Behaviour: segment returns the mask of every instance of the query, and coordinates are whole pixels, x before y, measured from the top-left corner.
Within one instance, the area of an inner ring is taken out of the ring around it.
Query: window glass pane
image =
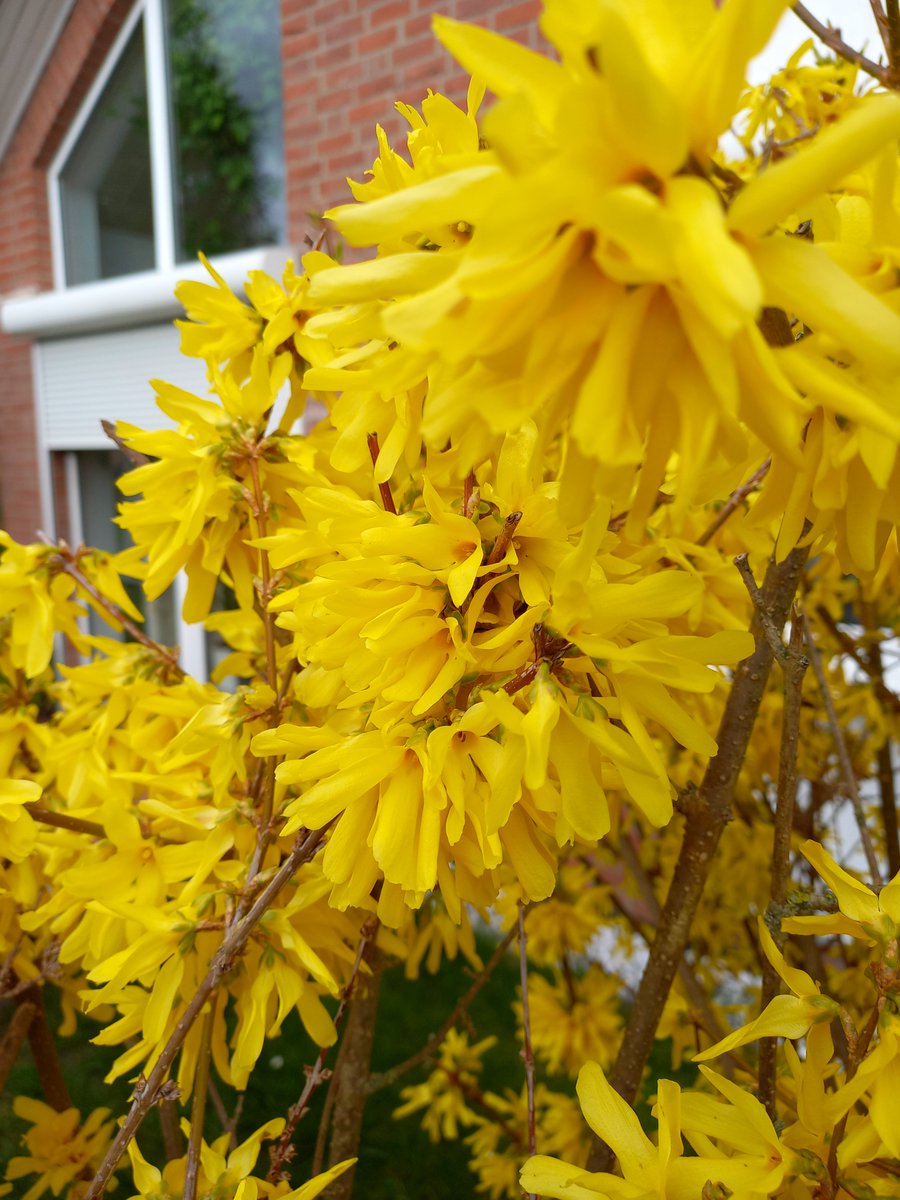
[[[139,22],[59,176],[67,284],[83,283],[153,268],[155,264],[143,33]]]
[[[115,484],[119,476],[133,468],[118,450],[77,452],[79,491],[83,541],[89,546],[115,553],[125,549],[132,543],[129,537],[114,521],[121,497]],[[178,642],[176,605],[173,587],[151,603],[147,601],[140,584],[126,576],[123,583],[130,597],[145,618],[144,631],[156,641],[168,647]],[[124,634],[117,634],[92,610],[89,619],[90,632],[95,635],[124,638]]]
[[[209,254],[229,252],[282,239],[284,226],[284,203],[279,0],[168,0],[168,32],[171,81],[179,259],[192,259],[200,249]]]

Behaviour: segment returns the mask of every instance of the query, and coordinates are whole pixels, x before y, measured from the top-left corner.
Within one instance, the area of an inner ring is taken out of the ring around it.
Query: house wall
[[[79,0],[73,9],[0,165],[0,298],[52,288],[52,277],[46,173],[50,162],[130,8],[132,0]],[[41,524],[41,494],[35,420],[31,341],[0,333],[0,524],[19,540],[31,541]]]
[[[282,48],[284,68],[284,125],[290,241],[297,243],[317,229],[310,215],[351,199],[345,178],[362,179],[377,154],[375,124],[380,123],[398,148],[406,148],[401,139],[408,127],[392,107],[397,99],[418,106],[429,88],[449,95],[455,102],[465,104],[466,77],[430,31],[434,12],[473,22],[536,47],[539,37],[535,21],[542,5],[536,0],[282,0]]]
[[[312,215],[350,198],[345,176],[361,179],[376,155],[375,122],[381,123],[400,147],[406,125],[392,109],[397,99],[418,105],[429,87],[464,102],[464,76],[431,34],[431,17],[436,10],[461,20],[470,20],[535,46],[537,0],[281,0],[288,241],[300,247],[320,231]],[[0,165],[0,299],[52,288],[52,272],[46,171],[132,6],[133,0],[77,0]],[[32,541],[42,522],[31,342],[0,333],[0,525],[21,541]],[[50,484],[59,483],[59,463],[49,469]],[[56,511],[61,516],[61,498],[57,494]]]

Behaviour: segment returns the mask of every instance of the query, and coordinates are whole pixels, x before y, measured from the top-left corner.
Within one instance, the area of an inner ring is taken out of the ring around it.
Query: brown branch
[[[870,7],[884,47],[887,54],[889,40],[887,18],[881,0],[869,0]]]
[[[349,1158],[358,1157],[364,1113],[369,1094],[366,1085],[371,1069],[371,1058],[376,1026],[381,981],[386,958],[371,941],[366,947],[364,958],[370,966],[370,974],[355,992],[350,1003],[343,1039],[340,1072],[337,1079],[331,1126],[331,1138],[329,1150],[329,1166],[335,1166]],[[353,1189],[356,1167],[351,1165],[329,1188],[329,1200],[350,1200]]]
[[[102,1194],[113,1171],[150,1109],[164,1097],[163,1086],[167,1073],[191,1028],[207,1002],[244,948],[252,932],[275,898],[301,865],[313,857],[325,833],[324,829],[299,833],[290,854],[259,895],[247,914],[230,926],[212,960],[209,970],[179,1019],[174,1030],[143,1085],[136,1090],[132,1106],[98,1170],[83,1200],[96,1200]]]
[[[759,623],[776,660],[783,664],[786,660],[787,654],[780,632],[769,616],[763,597],[750,568],[747,553],[737,555],[733,560],[741,575],[749,594],[755,610],[755,617]]]
[[[872,681],[875,686],[875,693],[879,703],[896,713],[900,713],[900,697],[886,686],[884,681],[880,649],[877,636],[873,638],[868,655],[864,654],[860,646],[841,628],[823,605],[818,605],[815,613],[838,643],[842,651],[848,655]],[[870,622],[876,619],[871,614],[871,605],[861,598],[859,608],[868,632],[877,635],[878,631]]]
[[[310,1174],[311,1178],[322,1172],[324,1165],[324,1159],[334,1106],[337,1096],[338,1086],[338,1078],[341,1067],[344,1045],[343,1040],[339,1045],[325,1098],[317,1132],[315,1147]]]
[[[273,592],[273,581],[268,550],[259,548],[260,584],[259,590],[260,612],[264,633],[267,683],[276,699],[276,710],[279,693],[279,683],[275,634],[275,617],[269,607]],[[256,845],[248,874],[248,882],[254,878],[261,865],[266,850],[272,838],[270,829],[273,813],[276,760],[273,756],[267,761],[263,777],[261,800],[261,807]],[[252,487],[250,495],[252,515],[256,524],[258,538],[266,537],[268,530],[267,518],[269,502],[261,487],[258,465],[259,444],[257,442],[248,458]]]
[[[701,785],[691,802],[679,855],[660,922],[640,984],[610,1082],[629,1104],[636,1095],[675,974],[688,942],[693,921],[724,828],[730,817],[732,799],[775,655],[755,613],[752,628],[757,646],[752,655],[738,665],[718,730],[718,752],[708,765]],[[769,564],[762,591],[764,608],[775,628],[783,627],[809,552],[807,547],[796,547],[783,562]],[[614,1157],[610,1149],[597,1138],[588,1163],[590,1171],[609,1170]]]
[[[467,518],[471,519],[478,502],[478,490],[476,486],[476,479],[474,471],[470,470],[465,477],[463,488],[462,509],[462,515]]]
[[[888,874],[892,878],[900,872],[900,834],[898,830],[897,793],[892,751],[892,742],[889,734],[879,747],[877,753],[877,775],[888,866]],[[867,656],[868,672],[873,681],[876,697],[883,706],[892,699],[900,709],[900,702],[893,692],[886,688],[881,650],[878,618],[873,604],[861,598],[860,613],[871,639]]]
[[[454,1087],[458,1088],[466,1100],[478,1108],[495,1124],[505,1133],[513,1147],[523,1147],[523,1140],[520,1132],[510,1124],[507,1119],[476,1084],[466,1081],[454,1070],[441,1066],[440,1069]]]
[[[66,829],[71,831],[84,833],[97,838],[106,838],[107,834],[102,824],[92,821],[74,817],[66,813],[60,813],[45,807],[37,802],[27,802],[24,807],[36,821],[51,826]]]
[[[286,1123],[277,1143],[270,1148],[270,1166],[267,1177],[269,1182],[278,1182],[283,1176],[284,1165],[291,1160],[295,1152],[291,1143],[296,1126],[308,1110],[309,1101],[330,1073],[325,1066],[330,1047],[324,1046],[320,1050],[315,1062],[311,1068],[307,1068],[307,1080],[299,1098],[289,1109]],[[365,923],[362,928],[360,940],[349,978],[343,989],[333,1023],[339,1028],[357,984],[362,964],[377,933],[378,923],[376,919]]]
[[[861,798],[843,730],[839,721],[825,673],[820,652],[816,644],[808,619],[804,613],[803,619],[805,636],[810,658],[825,708],[828,722],[836,748],[843,778],[853,809],[859,832],[860,840],[867,862],[873,885],[877,891],[883,884],[880,869],[867,826]]]
[[[525,1065],[526,1086],[528,1113],[528,1151],[530,1155],[536,1154],[535,1080],[535,1064],[531,1040],[530,1013],[528,986],[527,949],[523,901],[518,901],[518,932],[520,979],[522,997],[523,1019],[523,1047],[520,1053]],[[534,1194],[529,1194],[528,1200],[535,1200]]]
[[[222,1132],[229,1134],[229,1150],[235,1149],[237,1144],[236,1131],[238,1121],[243,1104],[245,1093],[239,1094],[234,1115],[229,1116],[225,1107],[224,1102],[213,1077],[210,1073],[209,1082],[209,1096],[215,1110]]]
[[[273,584],[268,550],[260,547],[259,553],[260,577],[260,601],[264,631],[267,677],[267,684],[277,697],[279,685],[276,656],[274,616],[269,610],[269,604],[272,598]],[[258,465],[258,446],[249,457],[249,466],[252,483],[252,502],[251,511],[255,521],[259,538],[266,538],[268,530],[267,515],[269,502],[261,487]]]
[[[36,1005],[30,1000],[20,999],[13,1012],[0,1044],[0,1095],[2,1095],[8,1077],[18,1057],[21,1047],[29,1032],[30,1026],[37,1011]]]
[[[845,1075],[845,1084],[851,1081],[865,1057],[874,1034],[885,1002],[884,991],[879,987],[879,995],[865,1027],[852,1048],[851,1059]],[[839,1120],[832,1133],[830,1143],[827,1167],[833,1188],[837,1183],[837,1158],[839,1146],[844,1136],[849,1116],[849,1111]]]
[[[896,0],[886,0],[886,48],[893,77],[891,83],[895,86],[900,76],[900,3]]]
[[[153,461],[150,457],[129,447],[117,433],[115,423],[105,419],[101,419],[100,423],[104,433],[118,448],[125,457],[135,466],[141,466]]]
[[[212,1033],[218,996],[213,993],[204,1013],[201,1028],[200,1044],[194,1082],[190,1129],[183,1193],[183,1200],[195,1200],[197,1189],[206,1107],[209,1088]]]
[[[822,42],[842,58],[858,65],[861,69],[884,85],[889,87],[890,69],[874,62],[856,50],[843,40],[839,30],[823,24],[801,2],[794,2],[791,7],[794,13]]]
[[[735,489],[719,511],[715,518],[705,531],[696,540],[696,544],[700,546],[706,545],[739,507],[749,494],[757,490],[770,470],[772,460],[769,456],[761,465],[745,482]]]
[[[385,481],[378,483],[379,492],[384,510],[395,515],[397,511],[389,482]],[[380,451],[378,436],[375,432],[367,434],[367,443],[373,466],[376,466]]]
[[[498,944],[490,958],[436,1032],[417,1052],[384,1072],[371,1075],[367,1085],[370,1093],[393,1085],[403,1076],[434,1055],[441,1045],[450,1029],[454,1027],[488,981],[517,934],[517,927],[513,926]]]
[[[166,1162],[170,1162],[183,1156],[185,1152],[184,1147],[184,1140],[180,1128],[177,1103],[174,1099],[162,1100],[158,1107],[160,1129],[163,1142],[163,1149]]]
[[[493,565],[500,561],[505,555],[523,515],[521,510],[508,514],[486,561],[486,565]]]
[[[49,1105],[60,1112],[72,1107],[72,1100],[62,1072],[56,1043],[47,1016],[42,987],[32,984],[21,993],[24,1000],[34,1006],[35,1011],[28,1027],[28,1038],[43,1092]]]
[[[682,957],[678,966],[678,973],[689,1000],[704,1020],[706,1031],[713,1043],[723,1039],[729,1032],[721,1024],[712,1009],[706,992],[686,958]],[[651,883],[627,834],[623,833],[619,841],[619,854],[636,883],[642,900],[652,914],[652,928],[658,929],[662,911]],[[614,890],[613,899],[634,930],[649,946],[652,941],[645,926],[620,902]],[[734,1055],[724,1054],[721,1060],[728,1072],[738,1065]]]
[[[775,819],[774,823],[770,898],[772,906],[783,906],[787,899],[790,874],[790,847],[798,779],[797,752],[799,744],[802,686],[808,662],[803,653],[803,624],[796,607],[793,612],[787,657],[782,660],[784,691]],[[772,1121],[776,1118],[775,1100],[777,1043],[775,1038],[762,1038],[759,1050],[759,1082],[758,1097]],[[780,991],[780,976],[767,960],[764,964],[760,1003],[763,1010]],[[779,946],[783,946],[784,937],[777,931],[774,938]]]
[[[136,641],[152,652],[177,678],[184,679],[185,673],[172,650],[163,646],[152,639],[138,626],[113,602],[103,595],[91,581],[87,578],[77,565],[77,553],[73,553],[65,542],[55,544],[44,534],[38,533],[39,539],[54,550],[54,554],[50,555],[48,561],[69,575],[84,592],[88,594],[113,622],[118,624]]]

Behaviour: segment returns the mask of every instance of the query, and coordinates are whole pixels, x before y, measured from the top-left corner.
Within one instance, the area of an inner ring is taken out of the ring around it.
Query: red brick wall
[[[52,272],[47,204],[47,168],[134,0],[77,0],[0,165],[0,300],[18,292],[51,288]],[[0,524],[20,540],[32,540],[41,522],[30,341],[0,334]]]
[[[430,87],[463,101],[466,80],[430,32],[431,16],[436,11],[481,24],[537,46],[537,0],[281,0],[289,237],[296,244],[314,229],[308,214],[350,198],[344,177],[361,178],[376,156],[374,125],[379,121],[397,139],[407,126],[392,110],[396,99],[418,104]],[[0,166],[0,297],[52,287],[46,171],[134,0],[77,0]],[[32,540],[41,523],[30,342],[0,334],[0,524],[20,540]]]
[[[347,176],[361,180],[376,156],[375,124],[383,125],[399,150],[406,146],[397,140],[408,127],[392,108],[396,100],[419,105],[429,88],[446,93],[459,104],[465,100],[466,81],[461,71],[431,33],[431,16],[436,12],[488,27],[537,48],[540,38],[535,21],[542,5],[537,0],[281,0],[284,77],[284,116],[290,241],[299,242],[314,228],[309,216],[351,198],[345,181]]]

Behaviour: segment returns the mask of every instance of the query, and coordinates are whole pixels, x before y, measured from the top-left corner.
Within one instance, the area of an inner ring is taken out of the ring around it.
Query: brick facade
[[[375,124],[380,123],[397,146],[408,127],[392,107],[397,100],[419,105],[428,88],[447,94],[458,103],[465,102],[466,78],[431,32],[431,18],[437,12],[483,25],[536,47],[539,37],[535,21],[541,6],[537,0],[282,0],[282,49],[284,69],[284,130],[287,171],[287,194],[291,241],[298,242],[315,227],[309,214],[318,214],[331,205],[351,200],[345,177],[361,178],[376,156]]]
[[[298,245],[317,228],[310,215],[350,198],[345,177],[361,178],[376,154],[374,123],[382,123],[392,138],[400,138],[407,126],[392,109],[395,100],[419,104],[429,87],[462,102],[466,91],[463,75],[430,33],[431,17],[435,11],[484,25],[535,46],[538,35],[534,21],[541,5],[535,0],[281,0],[285,146],[289,240]],[[47,169],[134,0],[77,0],[0,165],[0,299],[53,287],[47,195]],[[0,524],[19,540],[32,540],[41,523],[41,511],[30,342],[0,333]],[[54,491],[59,492],[59,469],[56,465]]]
[[[47,169],[131,6],[131,0],[80,0],[75,5],[0,164],[0,299],[53,287],[47,192]],[[0,333],[0,525],[19,540],[32,540],[42,522],[30,342]]]

